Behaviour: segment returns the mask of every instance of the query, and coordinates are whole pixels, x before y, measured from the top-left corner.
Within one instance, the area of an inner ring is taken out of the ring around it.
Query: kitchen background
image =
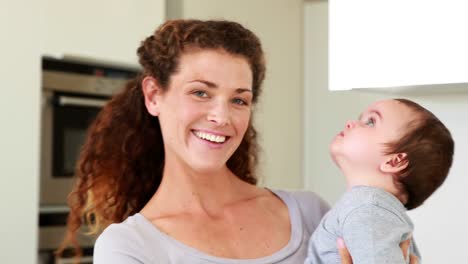
[[[428,107],[448,125],[456,142],[455,160],[449,178],[430,200],[422,207],[410,212],[416,226],[415,236],[426,263],[459,263],[464,257],[464,243],[468,230],[464,225],[468,220],[468,205],[464,201],[466,194],[468,165],[463,162],[468,156],[468,126],[465,121],[468,116],[468,86],[465,94],[440,91],[415,94],[394,94],[357,91],[331,92],[327,91],[327,1],[313,0],[146,0],[135,1],[127,0],[112,1],[1,0],[0,5],[1,53],[0,72],[0,86],[3,92],[0,101],[1,136],[0,141],[0,258],[2,263],[36,263],[38,238],[40,139],[41,79],[40,56],[44,54],[55,55],[68,54],[79,55],[135,65],[136,61],[135,51],[140,41],[167,18],[226,18],[241,22],[260,36],[266,52],[268,69],[264,92],[255,120],[261,134],[262,160],[259,173],[263,176],[262,184],[272,188],[307,189],[315,191],[330,203],[334,203],[344,189],[344,182],[328,155],[328,144],[334,134],[342,129],[346,120],[357,116],[365,106],[376,99],[401,96],[410,98]]]

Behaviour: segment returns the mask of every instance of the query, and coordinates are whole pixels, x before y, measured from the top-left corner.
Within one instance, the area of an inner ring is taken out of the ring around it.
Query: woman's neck
[[[211,215],[215,215],[221,212],[226,205],[242,199],[253,194],[257,187],[244,182],[236,176],[225,166],[218,170],[208,171],[197,171],[191,168],[179,164],[175,166],[167,164],[165,167],[162,181],[158,189],[142,211],[148,216],[167,215],[177,214],[182,212],[189,213],[197,213]]]

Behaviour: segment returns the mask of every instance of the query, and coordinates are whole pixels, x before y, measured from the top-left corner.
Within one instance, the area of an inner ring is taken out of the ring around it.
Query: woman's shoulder
[[[151,230],[151,226],[144,222],[143,216],[136,214],[129,217],[123,222],[109,225],[99,236],[96,241],[94,248],[94,259],[95,263],[151,263],[150,260],[156,255],[165,253],[163,242],[164,241],[158,240],[158,236],[154,236],[154,230]],[[160,258],[165,258],[161,254]]]
[[[292,202],[296,203],[299,210],[300,215],[306,224],[309,232],[312,233],[318,225],[323,216],[330,210],[330,206],[320,196],[315,193],[310,191],[300,190],[272,190],[275,194],[279,196],[285,203],[290,203]]]
[[[126,240],[131,241],[137,243],[141,242],[141,236],[139,236],[139,229],[141,229],[138,223],[137,214],[129,217],[121,223],[115,223],[110,225],[106,228],[104,230],[99,236],[96,243],[99,244],[105,244],[109,242],[117,242]]]
[[[301,190],[272,190],[274,193],[284,200],[285,197],[289,197],[289,199],[292,199],[297,202],[299,206],[302,211],[307,212],[307,216],[311,213],[325,214],[330,208],[329,204],[323,200],[320,196],[315,193],[311,191]]]

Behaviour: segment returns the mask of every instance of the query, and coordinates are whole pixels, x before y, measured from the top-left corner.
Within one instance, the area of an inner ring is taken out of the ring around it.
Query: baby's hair
[[[454,149],[454,142],[449,131],[443,123],[430,111],[415,102],[405,99],[394,99],[410,108],[414,113],[414,119],[409,122],[407,131],[399,140],[387,144],[388,149],[387,154],[406,153],[409,162],[407,167],[402,171],[394,176],[394,180],[398,188],[407,195],[407,201],[404,206],[408,209],[412,209],[421,205],[445,180],[452,164]]]

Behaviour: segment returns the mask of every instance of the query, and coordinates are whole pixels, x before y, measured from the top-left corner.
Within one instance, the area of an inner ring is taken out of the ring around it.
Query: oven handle
[[[86,98],[82,98],[66,96],[59,96],[58,100],[58,104],[61,106],[76,106],[93,107],[102,108],[107,102],[107,100],[96,99]]]

